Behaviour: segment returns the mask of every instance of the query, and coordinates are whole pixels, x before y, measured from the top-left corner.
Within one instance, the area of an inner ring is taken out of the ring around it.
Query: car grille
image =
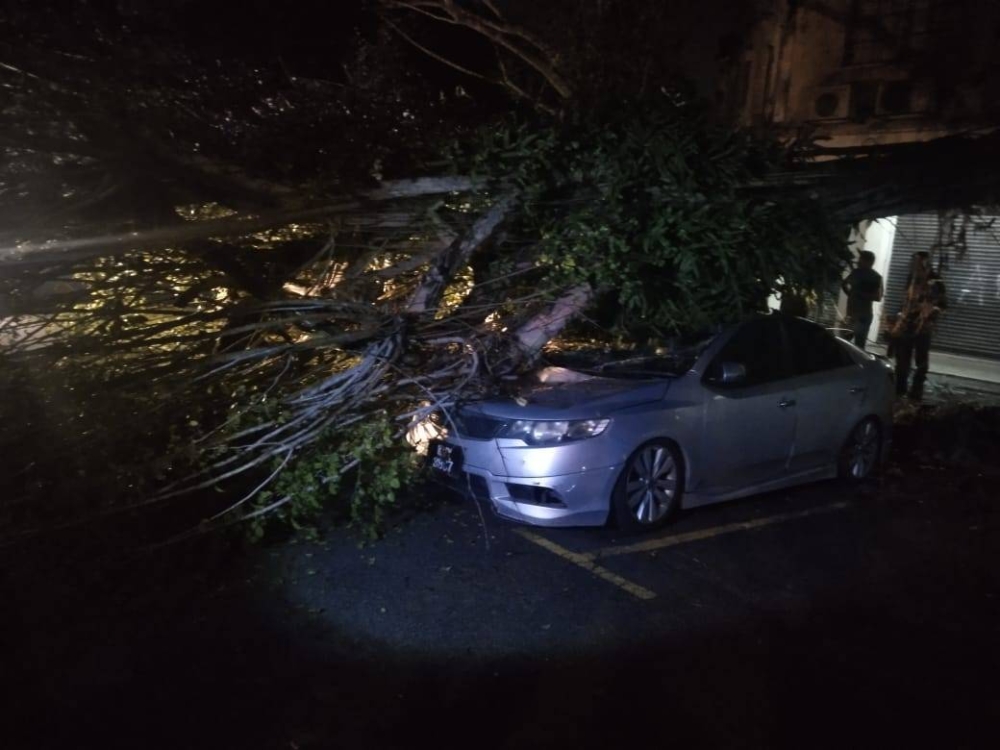
[[[469,412],[460,411],[453,414],[453,420],[456,428],[461,436],[477,439],[493,439],[507,423],[505,421]]]
[[[506,487],[511,498],[518,502],[539,505],[546,505],[558,507],[566,507],[564,503],[557,492],[549,488],[538,486],[533,486],[508,483]]]

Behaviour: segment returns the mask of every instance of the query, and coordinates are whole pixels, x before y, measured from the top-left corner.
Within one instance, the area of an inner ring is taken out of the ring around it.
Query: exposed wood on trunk
[[[385,181],[377,188],[359,193],[361,198],[376,201],[420,197],[455,192],[465,192],[484,188],[487,182],[483,179],[465,176],[449,176],[447,177],[427,177],[403,180]]]
[[[465,235],[459,238],[440,255],[428,271],[425,278],[412,297],[407,309],[411,313],[422,313],[436,309],[447,285],[461,268],[468,263],[472,254],[492,237],[502,222],[510,212],[515,202],[514,195],[506,195],[501,198],[491,207],[489,211],[473,224]]]
[[[581,314],[593,299],[594,291],[589,284],[581,284],[569,289],[546,309],[518,328],[514,335],[521,360],[532,361],[547,343],[558,335],[572,319]]]
[[[454,242],[454,238],[448,239],[443,238],[439,241],[429,243],[423,250],[416,253],[409,258],[401,261],[387,268],[380,269],[370,272],[372,276],[381,280],[393,279],[412,272],[433,261]]]
[[[255,216],[237,216],[205,221],[191,222],[174,226],[114,233],[69,240],[34,240],[0,248],[0,265],[55,263],[124,252],[140,247],[144,250],[160,249],[193,240],[243,235],[290,223],[316,221],[332,216],[365,211],[365,201],[376,202],[468,191],[482,186],[482,181],[466,177],[444,177],[388,182],[378,188],[360,193],[361,200],[347,200],[329,203],[322,206],[268,212]],[[400,223],[398,217],[393,225]]]

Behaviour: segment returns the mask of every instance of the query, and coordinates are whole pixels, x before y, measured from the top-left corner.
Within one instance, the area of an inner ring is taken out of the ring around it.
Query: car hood
[[[488,416],[506,419],[587,419],[600,418],[622,409],[663,399],[671,383],[671,379],[661,379],[637,381],[594,377],[577,382],[565,383],[542,383],[525,386],[519,389],[516,397],[485,401],[464,407]]]

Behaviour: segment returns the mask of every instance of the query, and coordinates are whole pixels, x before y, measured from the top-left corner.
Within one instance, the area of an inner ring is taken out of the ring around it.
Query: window
[[[742,326],[723,347],[714,359],[708,371],[709,380],[721,377],[721,366],[723,362],[739,363],[745,367],[747,375],[746,385],[755,385],[780,380],[791,376],[791,372],[781,330],[780,320],[777,317],[752,321]]]
[[[855,363],[843,346],[825,329],[815,324],[800,319],[790,318],[785,321],[795,370],[799,374],[808,374],[850,366]]]
[[[934,10],[932,0],[852,0],[845,42],[844,65],[861,65],[894,62],[914,51],[925,49],[931,30],[931,16]]]
[[[883,86],[881,94],[881,107],[887,114],[903,114],[907,113],[911,110],[912,92],[912,85],[906,81],[894,81]]]
[[[856,122],[864,122],[876,114],[877,85],[869,82],[856,82],[851,85],[850,108],[850,118]]]

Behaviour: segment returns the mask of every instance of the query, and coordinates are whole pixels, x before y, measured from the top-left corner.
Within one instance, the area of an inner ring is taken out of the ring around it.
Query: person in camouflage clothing
[[[936,322],[947,305],[945,285],[939,274],[932,268],[929,252],[919,251],[913,254],[902,307],[890,332],[891,348],[896,360],[896,396],[906,396],[915,401],[921,401],[929,363],[929,351]],[[915,364],[912,382],[908,386],[911,364]]]

